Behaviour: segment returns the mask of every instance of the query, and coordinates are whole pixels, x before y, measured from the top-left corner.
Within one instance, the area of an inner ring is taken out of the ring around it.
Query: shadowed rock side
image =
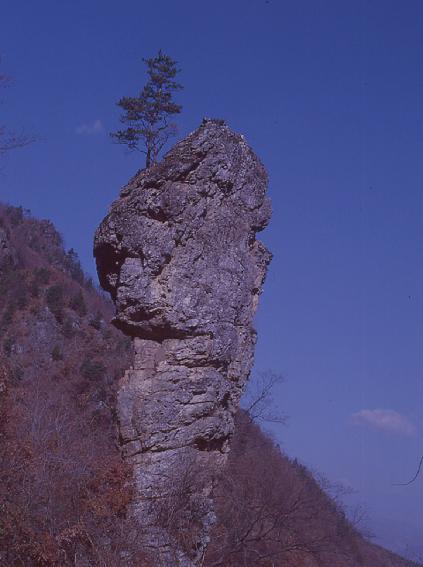
[[[224,464],[234,426],[233,417],[252,366],[255,337],[252,321],[271,255],[255,235],[266,226],[270,216],[270,204],[265,195],[267,178],[265,170],[242,136],[233,133],[222,120],[204,120],[200,127],[171,150],[159,165],[138,173],[123,190],[97,231],[95,239],[95,255],[101,284],[112,296],[116,305],[115,325],[134,338],[135,355],[133,367],[126,372],[120,386],[119,413],[121,442],[125,457],[134,464],[138,496],[134,509],[146,547],[153,549],[159,566],[197,566],[204,554],[214,516],[211,493],[216,476]]]

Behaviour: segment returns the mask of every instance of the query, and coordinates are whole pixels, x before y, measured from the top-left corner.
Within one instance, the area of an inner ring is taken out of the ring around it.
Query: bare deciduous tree
[[[263,435],[244,411],[237,416],[237,427],[227,468],[217,489],[215,496],[219,521],[214,532],[205,565],[209,567],[221,567],[229,565],[233,567],[272,567],[278,565],[301,565],[300,557],[318,558],[319,554],[328,552],[333,548],[335,527],[325,523],[322,503],[325,497],[304,467],[291,463],[281,455],[279,448],[268,438]]]
[[[275,394],[275,388],[283,382],[283,376],[272,371],[265,371],[256,374],[249,383],[247,389],[243,402],[243,407],[250,416],[251,421],[258,422],[280,423],[284,424],[287,420],[287,416],[282,413],[275,402],[274,396]]]
[[[33,142],[35,138],[27,135],[23,132],[18,133],[13,131],[9,130],[5,124],[1,123],[0,126],[0,155],[4,154],[14,149],[21,148]],[[11,80],[9,76],[4,74],[0,73],[0,89],[4,89],[11,85]]]

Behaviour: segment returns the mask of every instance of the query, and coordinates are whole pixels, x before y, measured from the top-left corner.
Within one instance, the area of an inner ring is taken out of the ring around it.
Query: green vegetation
[[[93,359],[87,357],[83,362],[80,367],[80,372],[82,376],[88,380],[93,381],[98,381],[105,375],[106,371],[105,365],[96,360],[91,360]]]
[[[79,290],[71,299],[69,303],[69,307],[75,311],[79,316],[84,317],[87,313],[87,308],[85,303],[84,296],[81,290]]]
[[[57,345],[55,345],[51,353],[52,360],[57,362],[58,361],[63,360],[63,356],[61,348]]]
[[[47,289],[46,296],[46,301],[47,305],[58,321],[58,322],[62,322],[63,316],[63,309],[65,304],[64,295],[64,289],[62,284],[55,284]]]

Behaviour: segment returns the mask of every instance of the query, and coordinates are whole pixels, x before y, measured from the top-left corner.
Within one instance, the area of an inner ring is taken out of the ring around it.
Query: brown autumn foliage
[[[131,470],[121,459],[118,442],[115,409],[117,382],[130,360],[129,341],[109,324],[113,311],[112,306],[84,275],[75,252],[64,250],[61,237],[50,222],[34,220],[22,209],[0,205],[0,567],[117,567],[122,566],[147,567],[154,564],[139,547],[136,528],[128,519],[128,507],[133,496]],[[228,464],[216,486],[217,520],[203,567],[404,567],[414,565],[367,542],[349,522],[341,506],[327,495],[305,467],[287,458],[270,438],[266,436],[245,412],[239,412]],[[157,509],[157,521],[171,531],[180,544],[188,547],[195,542],[197,509],[196,488],[201,472],[189,463],[183,463],[178,479],[164,505]],[[260,408],[259,417],[268,416]]]
[[[3,263],[0,275],[1,384],[0,491],[0,566],[111,566],[127,564],[128,554],[139,565],[147,564],[137,549],[134,531],[127,528],[126,511],[132,495],[130,468],[122,462],[118,446],[114,413],[117,381],[129,361],[129,342],[107,323],[112,311],[107,301],[98,294],[84,275],[74,253],[63,251],[61,238],[50,223],[27,218],[21,209],[1,207],[0,212],[1,227],[7,234],[8,258]]]

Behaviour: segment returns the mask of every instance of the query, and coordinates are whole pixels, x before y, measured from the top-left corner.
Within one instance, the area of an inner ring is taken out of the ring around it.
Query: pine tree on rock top
[[[174,102],[173,93],[183,88],[175,79],[179,70],[175,61],[160,50],[156,56],[148,59],[143,59],[147,66],[147,72],[149,79],[137,97],[122,97],[117,104],[123,111],[120,120],[127,128],[111,133],[112,138],[118,143],[127,145],[130,150],[140,151],[146,155],[146,169],[158,162],[158,155],[170,137],[176,134],[176,126],[171,120],[172,116],[181,112],[182,106]]]

